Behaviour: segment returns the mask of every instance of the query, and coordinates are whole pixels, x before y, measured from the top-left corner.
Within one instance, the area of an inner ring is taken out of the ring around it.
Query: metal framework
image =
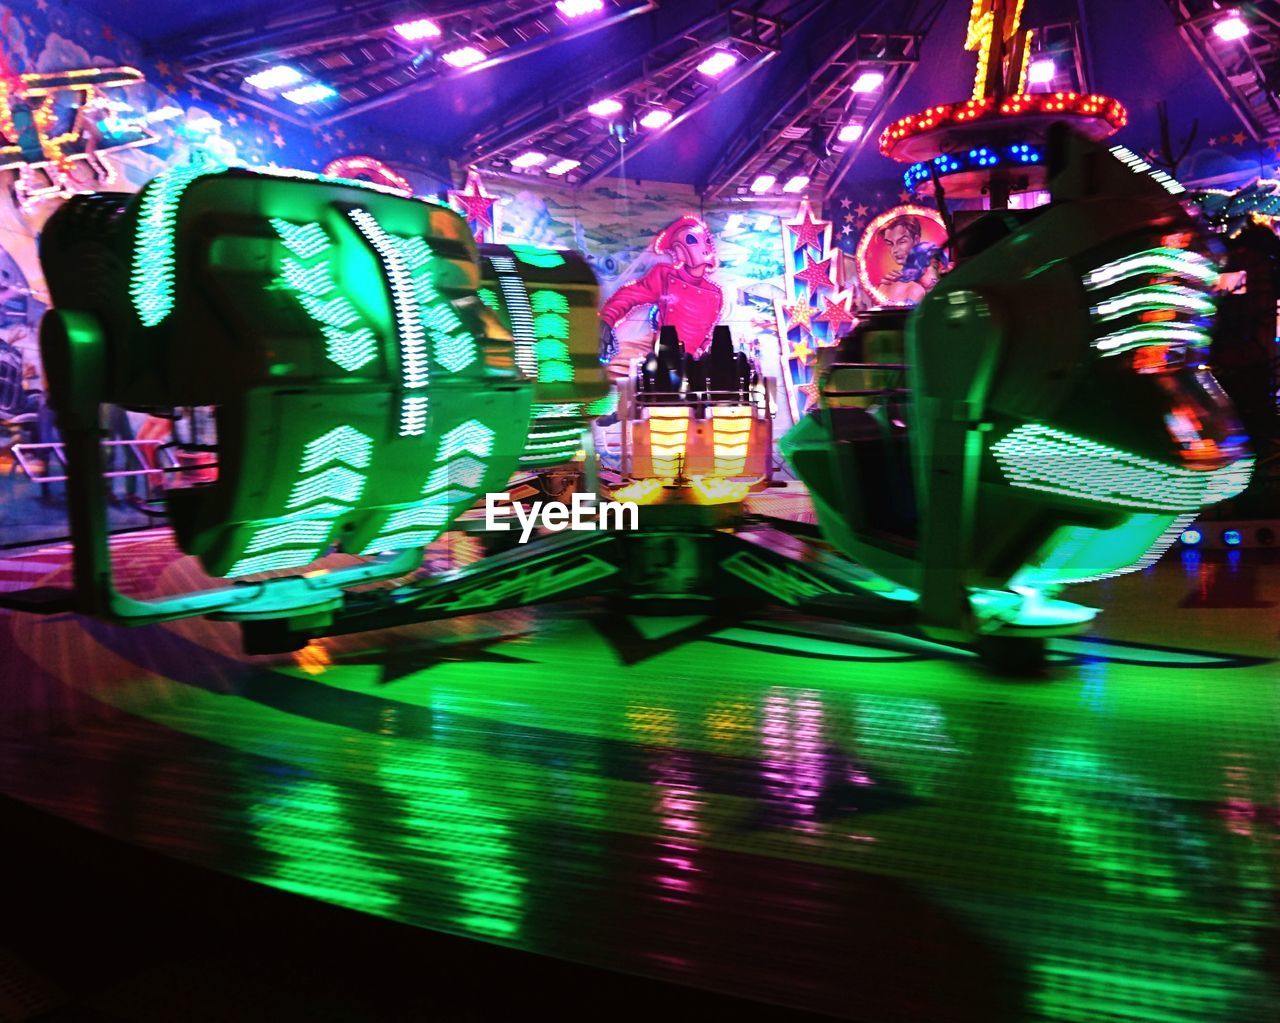
[[[420,6],[385,0],[338,0],[324,4],[308,3],[278,10],[252,22],[241,17],[233,30],[208,33],[176,44],[185,76],[201,86],[300,125],[324,125],[393,102],[447,80],[526,56],[556,43],[591,33],[656,8],[656,0],[603,0],[600,12],[575,18],[557,6],[556,0],[487,0],[434,5],[429,18],[439,33],[410,42],[394,30],[395,24],[427,17]],[[245,81],[255,74],[281,64],[299,71],[302,83],[313,82],[334,89],[332,97],[300,105],[285,97],[288,88],[256,88]],[[453,66],[444,55],[463,46],[475,48],[477,59],[465,66]]]
[[[886,112],[917,65],[921,36],[910,34],[859,33],[840,45],[765,122],[748,122],[734,137],[709,175],[702,192],[706,200],[723,196],[752,197],[751,183],[764,174],[775,177],[777,184],[760,197],[769,198],[785,180],[801,175],[809,179],[808,190],[822,192],[836,169],[859,152],[866,138],[875,138]],[[851,87],[864,72],[884,74],[883,83],[875,90],[856,92]],[[841,138],[841,130],[851,124],[862,129],[858,139]]]
[[[1280,3],[1275,0],[1256,0],[1244,9],[1250,30],[1243,38],[1231,40],[1222,39],[1214,30],[1214,25],[1231,12],[1215,0],[1165,0],[1177,22],[1179,32],[1255,140],[1263,140],[1280,134],[1280,24]]]
[[[783,26],[780,20],[734,9],[707,18],[601,78],[594,75],[576,79],[558,93],[535,102],[475,134],[464,147],[465,162],[506,170],[519,153],[532,150],[547,155],[547,161],[527,169],[529,174],[543,174],[561,160],[576,163],[558,177],[576,186],[608,173],[761,68],[780,53]],[[698,65],[716,50],[734,53],[739,62],[717,79],[698,72]],[[613,99],[622,106],[614,115],[598,116],[587,108],[602,99]],[[664,124],[645,128],[643,118],[656,109],[672,115]]]

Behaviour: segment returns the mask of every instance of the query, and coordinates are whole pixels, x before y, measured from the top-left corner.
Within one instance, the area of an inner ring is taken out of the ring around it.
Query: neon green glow
[[[245,554],[253,554],[282,547],[306,546],[313,550],[327,539],[332,529],[332,520],[304,520],[284,522],[260,529],[245,549]]]
[[[189,164],[175,167],[157,176],[142,192],[133,252],[130,294],[135,311],[145,327],[155,327],[173,310],[175,299],[175,231],[180,201],[185,190],[198,178],[223,171],[223,167]]]
[[[569,355],[567,344],[563,341],[553,338],[539,339],[535,346],[535,352],[538,356],[540,364],[547,362],[567,362]]]
[[[587,411],[590,415],[597,416],[607,415],[615,411],[618,405],[618,395],[616,389],[611,389],[609,393],[587,405]]]
[[[544,290],[535,291],[531,299],[531,309],[535,314],[554,313],[568,315],[570,311],[569,299],[558,291]]]
[[[535,336],[541,339],[553,338],[561,340],[567,340],[569,336],[569,323],[566,316],[556,313],[544,313],[536,316],[534,322],[534,330]],[[534,292],[532,296],[535,300],[546,292]]]
[[[501,315],[502,309],[500,300],[496,292],[489,288],[480,288],[477,293],[478,297],[483,304],[496,314]]]
[[[554,268],[564,265],[565,261],[562,255],[554,250],[545,249],[528,245],[509,245],[508,247],[516,258],[527,265],[543,268]]]
[[[346,297],[338,293],[330,263],[326,259],[308,266],[303,261],[315,260],[330,248],[328,236],[319,224],[295,224],[280,218],[272,218],[271,223],[285,247],[298,258],[286,257],[282,262],[279,283],[294,293],[307,315],[320,326],[328,359],[350,373],[370,362],[377,355],[378,339],[368,326],[359,326],[363,317]]]
[[[299,481],[294,487],[287,504],[290,509],[300,508],[321,500],[332,500],[353,504],[359,500],[367,480],[362,474],[341,466],[333,466],[316,475]]]
[[[313,223],[298,224],[279,218],[271,218],[270,222],[287,248],[298,258],[305,261],[310,261],[330,248],[330,241],[327,234],[319,224]]]
[[[331,266],[327,260],[308,266],[292,258],[285,258],[281,270],[281,280],[288,287],[300,293],[311,296],[322,297],[333,292],[336,286],[332,276]]]
[[[492,453],[495,432],[478,420],[471,419],[447,432],[442,439],[438,460],[446,461],[465,451],[484,458]]]
[[[1171,466],[1039,424],[1024,424],[993,445],[991,449],[1008,481],[1017,486],[1073,498],[1150,511],[1189,512],[1236,495],[1247,486],[1254,465],[1250,456],[1217,471],[1194,471]]]
[[[304,474],[333,461],[340,461],[356,468],[365,468],[369,465],[373,446],[373,439],[350,426],[342,425],[306,444],[300,470]]]
[[[1085,276],[1085,285],[1091,289],[1104,288],[1129,278],[1144,275],[1179,276],[1202,285],[1210,285],[1218,278],[1218,272],[1207,258],[1197,253],[1175,248],[1160,247],[1132,254],[1104,265]]]
[[[1171,310],[1198,317],[1209,317],[1215,312],[1215,303],[1203,293],[1183,286],[1173,285],[1155,285],[1126,293],[1101,302],[1093,310],[1093,314],[1103,320],[1114,319],[1140,312]]]
[[[353,209],[348,212],[348,216],[377,253],[392,293],[400,351],[402,380],[406,390],[425,390],[430,380],[425,336],[415,288],[407,260],[418,260],[418,251],[415,247],[401,244],[402,240],[389,235],[366,209]],[[429,400],[425,393],[415,396],[401,396],[400,436],[420,435],[425,431],[426,417]]]
[[[1208,348],[1211,339],[1207,331],[1189,324],[1171,323],[1143,324],[1111,333],[1095,341],[1094,346],[1105,355],[1115,355],[1145,346],[1156,345],[1181,344],[1199,348]]]

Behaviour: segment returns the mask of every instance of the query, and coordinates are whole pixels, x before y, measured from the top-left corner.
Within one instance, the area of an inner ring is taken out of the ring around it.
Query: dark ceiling
[[[885,113],[888,121],[935,104],[968,97],[976,58],[962,49],[971,0],[890,0],[768,0],[738,7],[788,22],[778,55],[736,87],[720,94],[612,172],[637,178],[683,182],[702,186],[729,141],[767,119],[773,108],[805,85],[832,50],[857,29],[891,33],[933,22],[919,50],[919,63]],[[410,137],[446,157],[458,157],[475,133],[500,125],[516,110],[577,82],[589,84],[727,5],[713,0],[659,0],[658,9],[491,68],[448,80],[350,118],[351,126],[368,133]],[[1132,120],[1119,139],[1142,150],[1158,139],[1157,102],[1167,99],[1174,134],[1183,134],[1199,119],[1201,137],[1242,130],[1241,123],[1178,32],[1165,0],[1026,0],[1025,26],[1078,19],[1093,89],[1118,97],[1129,107]],[[188,0],[182,3],[157,3],[152,0],[87,0],[82,6],[143,41],[151,56],[178,62],[210,30],[249,28],[289,6],[257,0]],[[881,181],[899,174],[902,168],[880,157],[871,138],[848,170],[847,181]],[[412,7],[431,15],[462,5],[455,3],[416,3]],[[303,6],[333,9],[335,3]]]

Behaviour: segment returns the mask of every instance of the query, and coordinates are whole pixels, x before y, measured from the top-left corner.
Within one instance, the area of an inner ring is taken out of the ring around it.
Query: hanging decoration
[[[25,214],[44,199],[64,197],[114,183],[117,174],[109,160],[110,154],[151,144],[161,138],[150,125],[182,113],[171,105],[145,114],[105,91],[141,84],[145,77],[133,67],[84,68],[52,73],[17,73],[0,62],[0,174],[16,171],[12,186],[16,202]],[[60,101],[71,98],[69,111]]]
[[[465,187],[448,191],[448,203],[466,219],[478,243],[493,243],[496,239],[496,219],[493,211],[499,197],[487,192],[479,173],[473,168],[468,170]]]
[[[836,344],[848,331],[854,320],[852,290],[842,290],[837,282],[837,251],[832,244],[832,225],[830,221],[815,218],[807,196],[802,200],[795,219],[783,221],[785,296],[774,300],[784,387],[793,421],[797,420],[818,403],[814,373],[818,350]]]
[[[367,181],[406,196],[413,196],[413,189],[408,180],[381,161],[370,156],[352,155],[337,158],[326,165],[323,172],[326,176],[356,181]]]

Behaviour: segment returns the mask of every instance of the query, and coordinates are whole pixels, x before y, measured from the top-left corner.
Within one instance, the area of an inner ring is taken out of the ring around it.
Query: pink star
[[[818,220],[813,217],[808,198],[802,200],[796,220],[785,222],[785,225],[795,237],[794,250],[810,247],[823,251],[823,240],[825,233],[831,226],[831,221]]]
[[[493,207],[497,201],[497,197],[487,192],[477,171],[471,168],[468,172],[465,188],[458,190],[450,190],[447,195],[451,205],[468,220],[478,238],[493,229]]]
[[[795,274],[796,280],[806,282],[811,292],[815,292],[821,287],[831,288],[835,286],[831,276],[832,257],[820,262],[812,262],[802,271]]]
[[[855,318],[846,305],[848,298],[840,302],[834,302],[823,296],[823,311],[814,317],[814,319],[831,323],[833,334],[838,334],[842,323],[853,323]]]

